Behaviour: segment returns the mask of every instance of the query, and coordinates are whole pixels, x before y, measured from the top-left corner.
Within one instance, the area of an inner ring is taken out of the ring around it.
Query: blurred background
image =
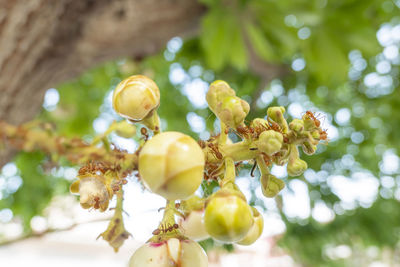
[[[123,78],[135,74],[144,74],[154,79],[161,90],[161,105],[159,111],[163,130],[181,131],[198,139],[207,140],[219,123],[207,107],[205,97],[210,81],[225,79],[252,108],[247,120],[266,116],[267,107],[277,105],[286,107],[288,120],[299,118],[308,110],[316,113],[328,135],[329,143],[319,145],[315,156],[301,155],[310,168],[299,178],[288,178],[285,167],[273,166],[272,173],[286,182],[286,188],[274,199],[266,199],[261,192],[258,179],[249,176],[250,166],[242,168],[237,182],[250,202],[264,211],[265,224],[263,237],[250,247],[222,246],[209,240],[201,243],[208,251],[211,266],[400,266],[400,119],[399,56],[400,38],[400,0],[255,0],[147,1],[123,0],[112,3],[85,0],[78,4],[65,0],[60,1],[32,0],[29,5],[17,0],[0,3],[0,89],[3,95],[0,105],[0,119],[17,124],[34,119],[55,124],[57,135],[78,136],[88,141],[106,130],[113,120],[122,120],[111,108],[111,92]],[[148,239],[162,217],[157,210],[165,204],[162,198],[144,191],[135,178],[130,178],[125,193],[126,227],[133,235],[116,255],[104,240],[95,239],[106,227],[111,214],[83,210],[68,189],[79,168],[61,160],[55,167],[43,153],[19,153],[4,147],[0,160],[3,164],[0,175],[0,266],[78,266],[124,266],[135,249]],[[121,148],[134,152],[138,145],[139,136],[134,140],[112,135],[110,140]]]

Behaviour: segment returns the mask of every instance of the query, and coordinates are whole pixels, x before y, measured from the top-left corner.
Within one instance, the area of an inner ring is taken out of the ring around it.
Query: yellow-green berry
[[[212,238],[222,242],[236,242],[244,238],[252,226],[253,224],[253,215],[250,206],[239,196],[233,194],[231,195],[214,195],[207,204],[204,217],[205,228]]]
[[[143,75],[134,75],[120,82],[114,91],[113,96],[113,108],[122,117],[135,121],[140,121],[152,115],[153,111],[157,109],[160,103],[160,93],[158,87],[154,81]]]
[[[188,136],[178,132],[164,132],[155,136],[144,145],[139,155],[139,173],[146,187],[153,192],[160,195],[169,200],[184,199],[188,198],[195,192],[202,182],[205,161],[203,151],[195,140]]]
[[[202,248],[195,242],[188,239],[184,240],[180,240],[176,238],[169,238],[171,239],[157,243],[150,242],[137,249],[129,261],[129,267],[171,267],[175,266],[186,267],[208,267],[208,259],[206,254]]]
[[[293,176],[298,176],[302,174],[307,168],[307,163],[304,161],[298,158],[297,158],[293,160],[289,160],[287,167],[287,169],[288,175]]]
[[[237,244],[244,245],[250,245],[254,243],[261,235],[263,231],[264,226],[264,222],[263,217],[254,207],[252,207],[254,222],[251,228],[244,238],[241,240],[237,242]]]

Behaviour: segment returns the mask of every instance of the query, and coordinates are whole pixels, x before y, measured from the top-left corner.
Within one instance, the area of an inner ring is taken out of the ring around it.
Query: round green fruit
[[[185,199],[189,197],[195,192],[202,182],[205,161],[203,152],[197,142],[189,136],[178,132],[164,132],[155,136],[144,145],[139,155],[139,173],[145,186],[151,191],[162,196],[168,200]]]
[[[206,229],[210,236],[216,240],[229,243],[238,241],[244,238],[252,226],[253,224],[253,215],[250,206],[239,196],[233,194],[224,196],[214,195],[208,203],[205,211],[204,220]]]

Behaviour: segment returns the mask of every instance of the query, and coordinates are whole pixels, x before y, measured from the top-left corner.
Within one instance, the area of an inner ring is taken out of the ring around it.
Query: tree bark
[[[159,51],[169,39],[177,35],[184,36],[195,33],[198,28],[199,19],[206,9],[194,0],[42,0],[0,0],[0,119],[15,124],[23,123],[33,118],[41,108],[44,94],[47,89],[76,76],[91,67],[108,60],[125,57],[142,57]],[[9,151],[2,151],[0,155],[0,165],[4,164],[13,153]]]

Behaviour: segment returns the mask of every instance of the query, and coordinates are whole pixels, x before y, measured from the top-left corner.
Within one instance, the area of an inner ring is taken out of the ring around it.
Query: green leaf
[[[247,67],[248,59],[247,51],[243,36],[240,28],[236,27],[233,33],[233,39],[230,48],[230,60],[231,64],[240,70],[244,70]]]
[[[323,30],[321,30],[314,34],[310,40],[310,42],[304,53],[305,59],[310,70],[315,77],[323,84],[329,84],[336,85],[347,80],[348,66],[349,62],[348,61],[346,52],[342,50],[339,43],[329,34]]]
[[[234,19],[231,15],[221,11],[214,11],[206,15],[203,20],[201,40],[202,45],[205,52],[206,61],[210,67],[217,70],[221,70],[228,63],[230,50],[226,48],[231,46],[232,40],[232,32],[234,24]]]
[[[274,50],[269,41],[266,37],[262,30],[259,27],[252,23],[246,23],[245,28],[246,26],[246,31],[250,40],[251,43],[257,55],[261,57],[263,60],[268,61],[275,61],[276,58],[274,54]]]

